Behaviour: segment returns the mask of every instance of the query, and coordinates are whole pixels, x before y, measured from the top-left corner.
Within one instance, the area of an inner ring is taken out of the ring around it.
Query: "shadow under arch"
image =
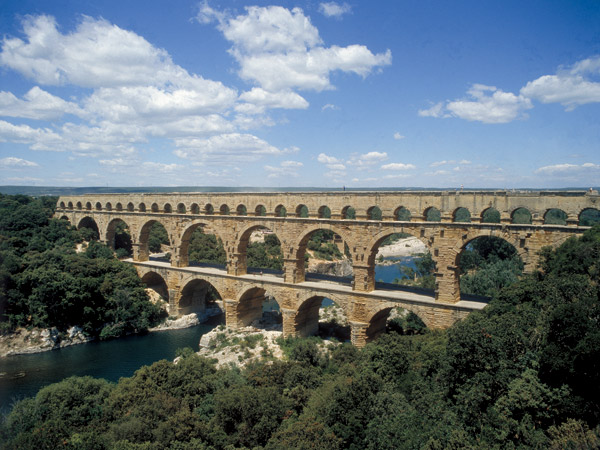
[[[293,245],[295,252],[296,264],[295,268],[296,272],[296,278],[299,280],[305,280],[307,272],[305,265],[305,257],[308,246],[311,239],[317,232],[322,231],[332,233],[333,240],[331,244],[336,246],[339,252],[341,258],[340,260],[344,259],[344,245],[348,241],[343,231],[334,226],[328,226],[316,224],[315,225],[308,227],[295,243]],[[352,264],[352,258],[350,257],[346,259]],[[337,255],[333,249],[329,252]]]
[[[260,287],[253,287],[244,291],[240,296],[235,306],[235,321],[237,326],[240,327],[252,325],[259,328],[280,328],[282,323],[282,318],[280,310],[281,306],[276,297],[271,295],[264,289]]]
[[[178,315],[185,315],[195,313],[202,322],[212,315],[218,314],[221,309],[217,302],[223,299],[214,285],[207,281],[202,279],[193,279],[186,283],[180,294],[178,304]]]
[[[578,226],[592,226],[596,224],[600,223],[600,210],[596,208],[585,208],[579,213],[578,218]]]
[[[351,337],[351,330],[346,310],[343,303],[339,302],[332,296],[328,297],[323,295],[313,295],[302,302],[297,309],[294,321],[294,335],[301,337],[305,337],[314,335],[318,335],[325,338],[334,337],[341,341],[349,341]]]
[[[142,276],[141,281],[145,284],[146,288],[155,291],[159,295],[168,303],[169,301],[169,292],[167,284],[164,278],[158,273],[153,271],[149,271]]]
[[[100,236],[99,228],[96,222],[92,217],[86,216],[81,219],[77,225],[77,229],[81,231],[84,228],[91,230],[89,236],[84,236],[84,239],[89,240],[99,240]]]
[[[208,264],[224,268],[227,260],[227,254],[223,244],[223,240],[217,232],[205,222],[196,222],[189,225],[182,234],[179,246],[179,266],[182,267],[192,264],[200,265],[203,264]]]

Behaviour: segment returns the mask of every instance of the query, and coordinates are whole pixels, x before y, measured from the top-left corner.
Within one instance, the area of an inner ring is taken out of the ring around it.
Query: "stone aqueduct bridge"
[[[361,346],[381,332],[391,309],[400,306],[417,313],[429,328],[443,328],[466,316],[470,311],[483,308],[486,304],[460,299],[458,257],[469,241],[481,236],[498,236],[515,246],[525,265],[525,272],[535,269],[539,250],[545,246],[557,246],[569,237],[583,232],[587,228],[578,226],[580,214],[587,209],[600,207],[600,197],[597,192],[464,192],[430,191],[426,192],[343,192],[112,194],[76,196],[60,196],[55,216],[65,218],[78,227],[95,222],[102,241],[113,244],[116,226],[122,220],[129,228],[134,246],[133,264],[147,284],[162,284],[172,310],[185,313],[194,290],[209,283],[216,289],[223,300],[227,325],[233,327],[245,325],[261,314],[261,306],[265,295],[272,295],[277,301],[283,314],[283,331],[285,335],[309,335],[318,329],[318,310],[323,297],[330,298],[343,308],[350,322],[353,344]],[[392,233],[408,233],[420,239],[429,249],[436,264],[436,287],[434,296],[402,291],[376,289],[374,276],[375,258],[380,243]],[[347,244],[352,258],[354,278],[351,286],[305,280],[304,256],[311,233],[320,229],[332,230]],[[284,260],[284,278],[266,274],[248,274],[246,263],[246,249],[252,232],[267,227],[279,237]],[[188,246],[193,231],[198,227],[222,239],[227,257],[226,270],[192,267],[188,263]],[[149,261],[148,239],[151,225],[159,221],[167,230],[171,244],[171,264]],[[566,215],[566,225],[546,225],[544,217],[552,209],[561,209]],[[513,224],[513,214],[522,207],[531,212],[532,224]],[[494,208],[500,213],[501,223],[481,223],[487,208]],[[470,222],[455,222],[456,211],[465,207],[471,214]],[[441,222],[425,221],[431,207],[441,212]],[[398,220],[401,207],[411,212],[410,220]],[[355,210],[355,219],[347,219],[349,207]]]

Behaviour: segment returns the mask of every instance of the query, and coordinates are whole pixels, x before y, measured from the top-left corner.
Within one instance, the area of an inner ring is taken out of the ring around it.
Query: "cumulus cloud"
[[[324,153],[320,153],[317,158],[318,162],[325,164],[330,164],[339,163],[340,161],[339,159],[332,156],[330,156]]]
[[[590,163],[592,162],[588,162],[580,165],[567,163],[544,166],[539,168],[535,171],[536,174],[559,175],[572,175],[583,172],[596,172],[600,171],[600,164]]]
[[[0,168],[17,168],[36,167],[40,167],[37,163],[16,157],[7,157],[0,159]]]
[[[396,140],[400,140],[405,138],[405,136],[398,132],[395,132],[393,136],[394,139]]]
[[[332,17],[339,18],[343,15],[351,12],[351,8],[349,4],[345,3],[340,4],[335,2],[327,2],[319,4],[319,10],[324,16],[328,17]]]
[[[388,156],[386,152],[379,152],[374,151],[363,154],[357,155],[351,155],[350,159],[346,162],[350,165],[361,167],[365,167],[372,166],[382,161],[387,160]]]
[[[245,103],[240,104],[236,106],[236,111],[251,114],[260,114],[264,113],[266,109],[280,108],[285,109],[304,109],[308,108],[309,104],[303,97],[296,93],[289,90],[273,93],[256,87],[251,90],[240,95],[239,99]]]
[[[390,163],[381,166],[381,169],[386,170],[405,170],[416,169],[416,166],[412,164],[396,163]]]
[[[0,116],[17,117],[22,118],[42,120],[50,120],[59,118],[66,114],[82,115],[82,111],[80,107],[74,103],[66,101],[43,90],[37,86],[33,86],[23,97],[23,99],[18,99],[14,94],[4,91],[0,91]]]

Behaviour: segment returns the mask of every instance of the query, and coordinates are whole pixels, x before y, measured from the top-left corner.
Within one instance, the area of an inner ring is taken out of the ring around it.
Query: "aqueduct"
[[[429,328],[446,328],[473,310],[483,308],[485,303],[461,298],[458,259],[462,250],[475,239],[482,236],[495,236],[510,242],[517,250],[528,272],[536,267],[539,250],[545,246],[557,246],[569,237],[583,233],[587,228],[579,224],[583,213],[600,208],[600,197],[597,191],[519,192],[495,191],[386,191],[376,192],[213,193],[116,194],[60,196],[55,214],[77,226],[94,224],[102,241],[114,244],[115,224],[123,222],[129,227],[134,251],[132,262],[140,275],[160,285],[173,310],[183,312],[180,302],[187,285],[195,280],[203,280],[212,285],[224,301],[227,326],[237,327],[247,323],[255,316],[265,295],[274,295],[282,311],[284,335],[308,335],[316,331],[319,300],[325,297],[332,299],[343,308],[350,322],[353,344],[361,346],[385,329],[385,321],[392,308],[401,306],[418,314]],[[407,233],[417,237],[427,246],[436,264],[436,286],[434,295],[405,291],[377,289],[374,276],[376,253],[381,242],[394,233]],[[332,230],[341,237],[350,252],[354,276],[352,286],[306,280],[304,256],[310,235],[317,230]],[[284,262],[283,278],[267,274],[248,274],[246,252],[251,233],[258,228],[268,228],[280,238]],[[227,261],[225,269],[189,266],[188,245],[193,232],[198,228],[217,236],[223,241]],[[150,227],[156,222],[161,223],[167,231],[170,242],[171,263],[151,261],[148,243]],[[551,210],[558,210],[564,218],[563,224],[549,224],[548,215]],[[489,210],[497,213],[500,223],[486,223],[485,218]],[[517,212],[530,223],[515,223]]]

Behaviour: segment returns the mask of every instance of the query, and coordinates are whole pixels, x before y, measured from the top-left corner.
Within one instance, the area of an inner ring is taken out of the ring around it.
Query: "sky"
[[[306,1],[206,1],[0,0],[0,185],[77,186],[217,186],[367,188],[389,187],[460,188],[543,188],[600,186],[600,2],[595,0],[459,1],[396,0],[332,2]]]

